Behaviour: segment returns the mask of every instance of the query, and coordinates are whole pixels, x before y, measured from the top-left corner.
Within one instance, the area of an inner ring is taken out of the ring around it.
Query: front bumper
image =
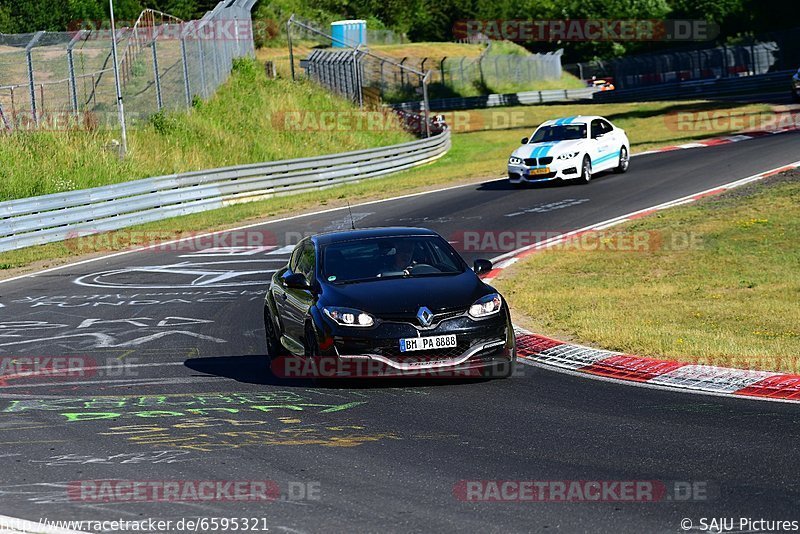
[[[378,376],[401,375],[463,376],[462,372],[469,375],[470,371],[510,364],[515,360],[515,337],[508,313],[504,310],[494,317],[476,321],[463,314],[444,319],[430,328],[417,327],[411,322],[385,321],[372,328],[362,329],[341,327],[326,319],[324,327],[326,331],[320,344],[321,357],[334,359],[341,364],[340,375]],[[455,347],[428,351],[400,352],[400,338],[436,336],[454,334],[458,343]]]
[[[581,159],[578,157],[562,161],[554,160],[550,165],[544,166],[530,166],[523,164],[508,164],[508,174],[509,180],[513,183],[533,183],[551,181],[561,179],[575,179],[580,177],[580,165]]]

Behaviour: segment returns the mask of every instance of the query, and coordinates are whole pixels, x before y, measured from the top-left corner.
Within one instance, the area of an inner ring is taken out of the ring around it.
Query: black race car
[[[293,251],[288,265],[275,273],[266,296],[264,317],[268,353],[274,373],[290,375],[288,361],[302,361],[310,364],[312,377],[406,375],[456,376],[460,374],[505,377],[511,375],[516,357],[515,336],[507,304],[501,295],[477,276],[492,269],[492,263],[486,260],[476,260],[472,270],[447,241],[431,230],[414,228],[375,228],[321,234],[303,239]]]

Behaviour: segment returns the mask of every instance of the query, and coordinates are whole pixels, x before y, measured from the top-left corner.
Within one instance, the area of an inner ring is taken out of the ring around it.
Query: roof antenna
[[[350,201],[346,201],[351,221],[351,229],[354,230],[356,229],[352,212],[349,202]]]

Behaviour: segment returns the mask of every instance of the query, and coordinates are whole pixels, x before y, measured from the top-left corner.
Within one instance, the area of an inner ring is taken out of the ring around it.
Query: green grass
[[[686,142],[706,134],[692,136],[664,127],[665,115],[680,109],[726,109],[744,113],[767,109],[761,105],[738,105],[723,103],[662,103],[634,104],[528,106],[467,111],[448,116],[448,123],[454,127],[453,146],[449,152],[434,163],[391,176],[324,190],[240,205],[136,227],[134,231],[164,232],[164,239],[176,237],[179,232],[197,231],[234,226],[241,223],[317,209],[321,206],[343,205],[345,199],[352,203],[480,179],[501,177],[505,172],[508,155],[516,148],[521,137],[528,136],[537,125],[549,118],[579,114],[598,114],[607,116],[628,131],[634,152],[678,142]],[[103,247],[87,248],[70,243],[57,243],[0,254],[0,269],[15,269],[36,263],[42,267],[82,253],[111,250]],[[312,91],[312,87],[301,84],[298,91]],[[345,140],[354,133],[347,132],[340,134]],[[338,152],[340,148],[334,147],[329,152]],[[86,165],[91,166],[94,162],[87,160]],[[235,159],[236,154],[226,155]],[[66,144],[63,150],[71,150]]]
[[[583,241],[587,246],[571,245],[535,254],[513,266],[495,282],[511,303],[517,319],[535,331],[627,353],[676,359],[689,362],[800,373],[800,248],[800,172],[794,171],[781,176],[690,205],[668,210],[640,220],[607,230],[600,238],[619,245],[621,235],[628,239],[628,251],[589,250],[600,241],[594,238]],[[635,247],[630,244],[636,235],[647,245]]]
[[[297,158],[394,144],[414,139],[409,134],[396,130],[339,129],[333,130],[298,130],[284,127],[286,111],[342,112],[347,119],[356,108],[348,102],[311,83],[293,83],[285,79],[267,80],[262,67],[253,61],[239,61],[231,79],[212,99],[199,105],[190,113],[161,114],[142,126],[129,131],[129,156],[121,162],[110,143],[119,134],[103,130],[88,133],[81,131],[20,132],[0,138],[0,201],[116,183],[145,177],[238,164]]]

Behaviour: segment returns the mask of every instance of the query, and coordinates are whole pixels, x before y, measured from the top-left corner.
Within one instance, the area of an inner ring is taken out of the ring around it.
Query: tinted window
[[[372,238],[336,243],[325,246],[322,259],[323,278],[331,283],[342,283],[402,277],[407,277],[452,275],[464,272],[465,266],[461,259],[448,243],[438,237],[423,236]]]
[[[543,126],[536,130],[529,142],[532,143],[569,140],[576,140],[586,138],[587,132],[585,124],[571,124],[569,125],[555,125]]]

